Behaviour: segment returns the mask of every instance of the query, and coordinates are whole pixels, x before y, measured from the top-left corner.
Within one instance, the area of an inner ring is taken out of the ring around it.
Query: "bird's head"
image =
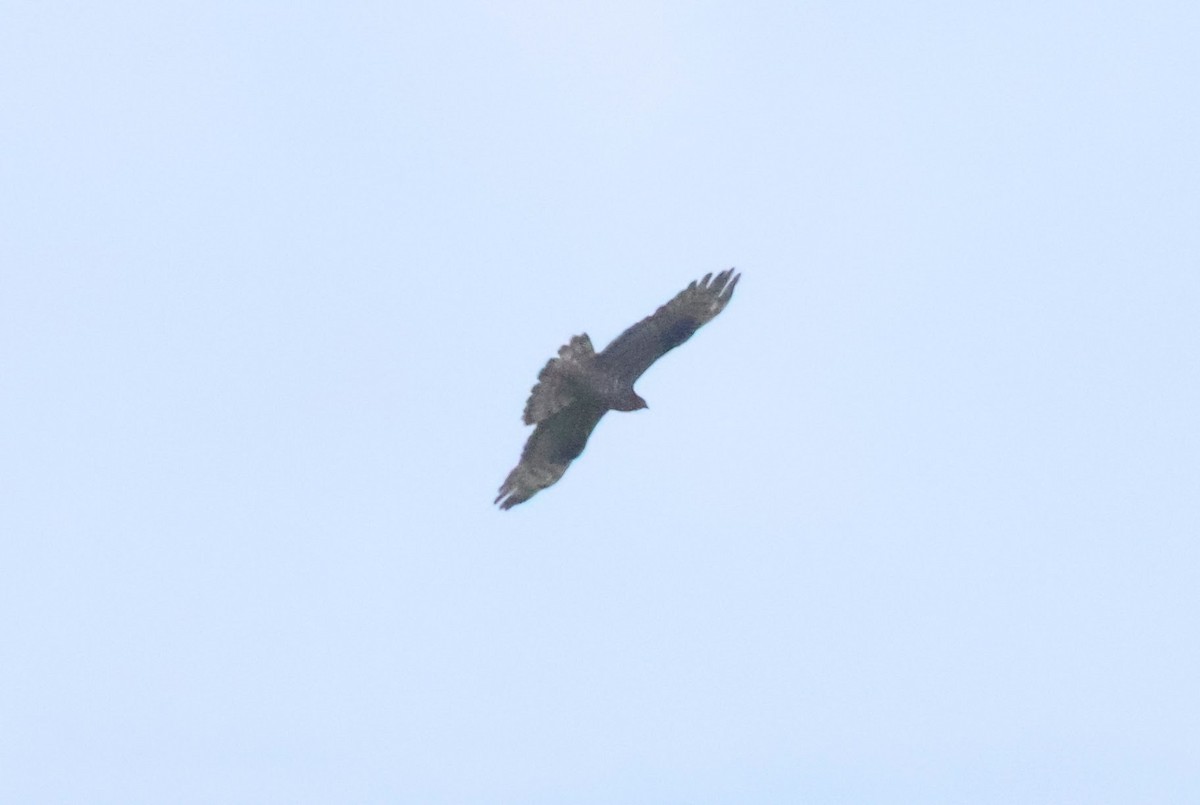
[[[613,407],[615,410],[624,411],[633,411],[648,408],[646,401],[630,389],[627,394],[624,394]]]

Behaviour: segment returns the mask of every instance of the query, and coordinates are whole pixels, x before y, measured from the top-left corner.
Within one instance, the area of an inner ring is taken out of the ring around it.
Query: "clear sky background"
[[[1193,2],[644,3],[624,2],[59,3],[5,3],[0,55],[0,801],[115,803],[532,802],[1089,803],[1200,802],[1200,6]],[[519,417],[538,370],[571,335],[586,331],[601,346],[700,275],[732,266],[745,274],[727,311],[639,381],[650,410],[609,416],[561,483],[508,513],[490,504],[528,434]]]

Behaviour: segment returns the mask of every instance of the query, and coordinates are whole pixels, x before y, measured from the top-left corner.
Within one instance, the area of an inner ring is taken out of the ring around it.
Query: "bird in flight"
[[[729,302],[740,276],[731,269],[694,281],[654,313],[629,328],[597,354],[587,333],[573,337],[541,371],[522,414],[525,425],[537,425],[526,443],[517,466],[507,476],[495,501],[506,510],[531,498],[536,493],[556,483],[583,450],[592,431],[608,410],[632,411],[648,407],[646,403],[635,391],[632,384],[660,357],[689,339],[700,327],[718,315]]]

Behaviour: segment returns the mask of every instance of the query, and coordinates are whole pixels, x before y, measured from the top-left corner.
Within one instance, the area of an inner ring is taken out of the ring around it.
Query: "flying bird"
[[[729,302],[740,276],[731,269],[694,281],[654,313],[630,327],[597,354],[587,333],[573,337],[542,369],[524,409],[523,423],[537,426],[523,448],[520,461],[505,480],[495,501],[506,510],[531,498],[536,493],[556,483],[583,450],[592,431],[608,410],[631,411],[647,408],[646,402],[636,393],[632,385],[657,359],[689,339],[700,327],[718,315]]]

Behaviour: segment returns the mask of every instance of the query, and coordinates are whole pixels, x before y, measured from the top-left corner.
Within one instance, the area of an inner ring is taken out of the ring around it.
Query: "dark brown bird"
[[[714,276],[708,273],[699,282],[695,281],[648,317],[627,329],[601,352],[596,353],[587,334],[575,336],[542,368],[525,408],[523,419],[526,425],[536,425],[523,450],[520,461],[504,481],[495,502],[507,510],[557,482],[575,458],[579,456],[600,419],[608,410],[631,411],[648,407],[632,385],[659,357],[688,340],[696,330],[719,314],[729,302],[740,276],[730,269]]]

